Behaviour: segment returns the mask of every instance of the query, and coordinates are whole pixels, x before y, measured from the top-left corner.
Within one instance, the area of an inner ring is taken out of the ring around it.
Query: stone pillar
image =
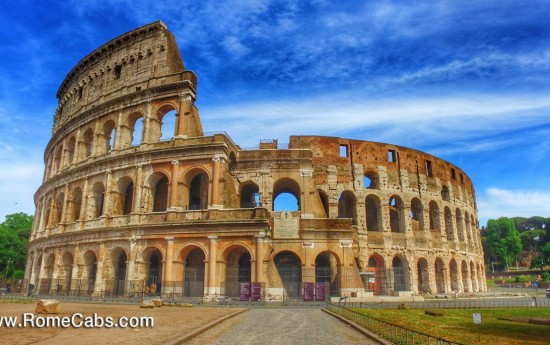
[[[164,283],[167,284],[172,284],[173,278],[172,278],[173,255],[174,237],[165,237],[166,243],[167,241],[166,253],[165,268]]]
[[[88,219],[88,209],[87,211],[89,194],[88,185],[88,179],[84,177],[84,183],[82,191],[82,198],[80,214],[80,218],[83,222],[84,221]]]
[[[256,282],[264,282],[263,269],[264,247],[264,238],[263,234],[261,235],[256,235],[256,262],[255,273],[256,273],[252,280]]]
[[[178,193],[178,185],[179,165],[179,161],[177,160],[173,160],[172,163],[172,172],[170,190],[170,199],[169,208],[173,209],[177,207]]]
[[[178,116],[178,120],[177,127],[176,136],[184,138],[188,137],[187,136],[187,131],[188,127],[187,120],[191,113],[192,99],[189,94],[184,94],[179,97],[180,104]]]
[[[217,243],[218,239],[217,236],[208,236],[209,241],[210,239],[209,253],[208,276],[207,295],[217,295],[220,293],[219,288],[217,285],[216,277],[217,271],[216,273],[217,255]]]
[[[42,198],[42,204],[40,214],[38,229],[36,230],[41,231],[44,229],[45,224],[45,211],[47,208],[46,204],[47,202],[47,201],[44,195]]]
[[[93,297],[100,297],[103,295],[104,289],[103,268],[104,266],[105,247],[104,243],[100,243],[98,254],[97,262],[96,277],[94,285]]]
[[[74,166],[78,161],[79,163],[82,159],[82,136],[81,129],[79,128],[76,135],[75,143],[75,147],[73,155],[73,161],[71,162],[71,166]]]
[[[137,165],[136,181],[135,186],[135,192],[134,194],[135,198],[134,202],[135,208],[134,206],[133,212],[142,213],[143,211],[141,203],[142,196],[143,190],[143,172],[142,165]]]
[[[32,267],[30,271],[29,279],[28,284],[32,284],[35,286],[34,291],[36,293],[38,286],[38,280],[37,282],[38,277],[36,275],[37,270],[38,270],[38,275],[40,275],[40,267],[37,268],[38,263],[38,259],[42,256],[42,253],[35,251],[33,256],[33,260]]]
[[[64,187],[64,195],[63,206],[62,210],[60,210],[62,213],[60,220],[61,224],[65,224],[67,221],[68,208],[69,198],[69,186],[67,182]]]
[[[79,247],[77,244],[74,249],[73,262],[73,264],[71,270],[71,280],[69,284],[70,284],[70,290],[77,290],[78,286],[77,288],[76,282],[78,278],[78,275],[80,263],[80,252]]]
[[[209,205],[213,208],[220,208],[219,201],[219,183],[220,167],[220,163],[223,158],[219,157],[221,156],[217,156],[213,158],[212,191],[211,205]]]
[[[107,216],[111,214],[111,199],[112,177],[112,172],[109,168],[106,171],[106,179],[104,197],[103,212],[103,216]]]
[[[145,116],[143,118],[142,123],[143,129],[142,127],[143,132],[142,137],[142,144],[145,143],[149,144],[148,143],[150,142],[151,132],[151,118],[152,106],[151,102],[148,102]]]

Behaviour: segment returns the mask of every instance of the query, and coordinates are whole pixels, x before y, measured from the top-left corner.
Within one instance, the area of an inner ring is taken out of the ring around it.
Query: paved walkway
[[[364,335],[346,324],[316,308],[251,308],[251,309],[219,325],[186,343],[195,345],[206,344],[231,345],[235,344],[244,345],[254,345],[259,344],[263,345],[306,344],[376,344]]]

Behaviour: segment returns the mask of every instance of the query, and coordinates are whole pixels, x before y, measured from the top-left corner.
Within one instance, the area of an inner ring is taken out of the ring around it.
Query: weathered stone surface
[[[163,303],[162,299],[154,298],[155,299],[151,299],[151,300],[153,303],[155,307],[160,307],[164,304]]]
[[[57,300],[49,299],[45,299],[43,300],[39,300],[36,305],[35,314],[58,314],[60,311],[60,302]]]
[[[144,300],[143,300],[140,305],[140,308],[149,308],[153,309],[155,307],[155,303],[151,300],[146,300],[148,299]]]

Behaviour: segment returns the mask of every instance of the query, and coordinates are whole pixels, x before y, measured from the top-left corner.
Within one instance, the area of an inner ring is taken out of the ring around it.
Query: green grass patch
[[[437,317],[426,315],[424,309],[410,309],[406,310],[390,309],[354,309],[356,311],[374,318],[427,334],[453,341],[466,344],[490,344],[509,345],[524,344],[528,345],[535,344],[550,344],[550,326],[528,324],[523,322],[515,322],[503,320],[497,320],[497,318],[515,317],[532,318],[550,318],[550,308],[511,308],[507,309],[442,309],[443,316]],[[480,313],[482,317],[482,325],[473,325],[473,313]]]
[[[0,300],[0,304],[35,304],[36,302],[36,300]]]

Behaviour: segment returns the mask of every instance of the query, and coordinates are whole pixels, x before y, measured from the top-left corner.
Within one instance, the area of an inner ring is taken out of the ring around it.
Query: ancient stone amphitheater
[[[279,148],[276,140],[262,140],[257,149],[242,149],[224,132],[204,134],[195,101],[198,77],[184,67],[175,39],[162,22],[155,22],[121,35],[84,57],[68,74],[59,89],[52,136],[44,155],[46,166],[42,185],[35,194],[35,221],[29,245],[25,285],[35,294],[66,294],[88,296],[136,296],[151,293],[182,297],[232,297],[274,300],[286,298],[323,299],[333,295],[361,299],[374,295],[401,296],[414,294],[469,293],[486,290],[483,258],[474,190],[471,180],[460,168],[427,153],[389,144],[320,136],[291,136],[287,148]]]

